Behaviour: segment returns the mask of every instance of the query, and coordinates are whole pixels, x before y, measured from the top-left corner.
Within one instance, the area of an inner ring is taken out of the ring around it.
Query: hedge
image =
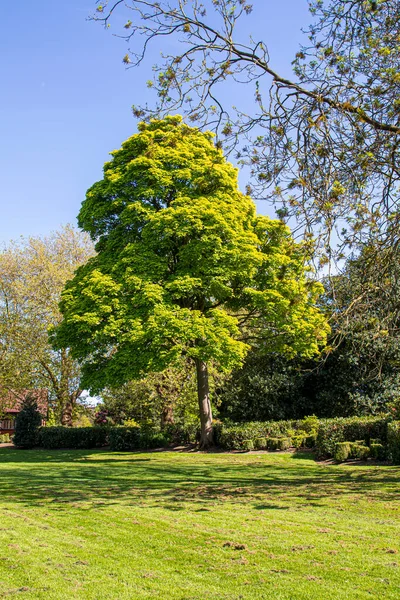
[[[396,421],[388,423],[387,439],[388,457],[395,464],[400,464],[400,421]]]
[[[167,446],[169,442],[169,438],[163,434],[150,431],[143,431],[138,427],[114,427],[109,430],[109,440],[110,450],[115,451],[133,451],[141,449],[147,449],[158,448]]]
[[[39,445],[44,448],[49,449],[88,449],[102,447],[108,444],[108,438],[109,428],[103,427],[41,427],[39,434]]]
[[[241,450],[245,449],[245,442],[252,441],[255,447],[260,447],[260,443],[255,440],[265,440],[269,438],[275,438],[288,437],[288,431],[292,429],[297,429],[301,421],[272,421],[268,422],[229,423],[220,423],[216,424],[214,430],[215,442],[217,446],[227,450]]]
[[[315,446],[317,456],[320,458],[330,457],[334,456],[338,444],[342,442],[352,442],[361,441],[369,446],[371,439],[379,439],[383,445],[387,445],[387,436],[388,422],[387,418],[381,417],[352,417],[348,418],[322,419],[319,422],[319,427]]]

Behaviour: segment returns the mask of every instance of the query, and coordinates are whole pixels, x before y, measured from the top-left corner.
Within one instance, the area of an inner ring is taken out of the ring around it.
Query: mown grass
[[[4,447],[0,452],[0,597],[55,600],[67,599],[100,600],[106,599],[225,600],[249,599],[304,600],[400,599],[399,467],[370,465],[324,465],[315,463],[309,454],[289,454],[113,453],[102,451],[21,451]]]

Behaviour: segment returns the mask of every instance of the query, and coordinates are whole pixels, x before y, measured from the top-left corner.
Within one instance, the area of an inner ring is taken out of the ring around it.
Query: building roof
[[[37,402],[39,411],[43,415],[47,415],[48,405],[48,389],[38,389],[36,390],[8,391],[0,392],[0,410],[1,410],[8,414],[16,414],[20,412],[23,402],[29,395],[34,396]]]

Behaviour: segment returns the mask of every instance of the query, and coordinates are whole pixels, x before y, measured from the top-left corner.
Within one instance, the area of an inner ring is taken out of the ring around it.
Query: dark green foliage
[[[370,456],[373,458],[380,460],[384,460],[386,457],[385,447],[380,443],[371,443],[370,446]]]
[[[351,447],[349,442],[340,442],[336,444],[334,452],[334,459],[338,462],[344,462],[349,458],[351,450]]]
[[[137,450],[164,447],[168,445],[169,440],[163,433],[150,431],[144,431],[137,427],[115,427],[110,430],[109,438],[110,450],[115,451],[133,451]]]
[[[396,421],[388,423],[387,439],[388,455],[390,459],[395,464],[400,464],[400,421]]]
[[[234,371],[231,377],[219,391],[221,403],[219,410],[220,417],[238,421],[297,419],[313,412],[320,418],[330,418],[380,414],[400,391],[400,377],[396,368],[400,355],[393,342],[389,350],[380,339],[371,342],[378,356],[373,355],[371,348],[364,339],[368,335],[358,332],[353,334],[322,361],[302,361],[298,359],[291,360],[276,356],[266,357],[251,351],[246,359],[243,367]],[[375,368],[375,360],[382,362],[379,378],[371,375]]]
[[[343,442],[347,441],[354,442],[361,439],[367,444],[374,438],[380,438],[385,445],[387,438],[387,419],[383,417],[364,417],[360,418],[354,417],[349,418],[342,418],[321,420],[317,437],[316,444],[317,455],[321,458],[334,455],[336,446],[339,442]]]
[[[47,449],[88,449],[102,447],[108,444],[108,438],[109,428],[105,427],[81,427],[73,428],[72,427],[42,427],[39,434],[39,445]]]
[[[16,418],[15,429],[13,440],[14,445],[20,448],[31,448],[37,445],[39,433],[43,418],[38,409],[37,400],[30,396],[27,396],[22,405],[22,407]]]
[[[164,427],[163,432],[173,445],[174,444],[178,445],[183,444],[194,444],[200,440],[200,423],[196,421],[191,423],[179,423],[169,424]]]

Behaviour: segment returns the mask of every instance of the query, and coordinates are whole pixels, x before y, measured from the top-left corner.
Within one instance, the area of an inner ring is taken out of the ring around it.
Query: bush
[[[365,460],[369,457],[370,453],[370,448],[363,443],[357,443],[357,442],[351,444],[351,457],[354,458],[358,459]]]
[[[336,444],[334,454],[334,459],[338,462],[344,462],[348,459],[350,455],[351,447],[349,442],[340,442]]]
[[[395,422],[388,423],[387,440],[388,457],[395,464],[400,464],[400,421],[393,421]]]
[[[109,440],[110,450],[115,451],[135,451],[141,449],[147,449],[163,447],[167,446],[169,442],[169,438],[162,433],[149,430],[142,430],[138,427],[115,427],[110,429],[109,434]]]
[[[47,449],[88,449],[100,447],[107,445],[109,429],[105,427],[81,427],[77,428],[63,427],[42,427],[39,434],[39,445]]]
[[[300,421],[280,421],[270,422],[251,422],[238,424],[228,422],[220,423],[215,426],[215,443],[223,449],[230,450],[240,450],[245,440],[252,440],[254,444],[257,438],[267,439],[267,447],[268,445],[268,438],[288,437],[288,430],[297,430]]]
[[[254,444],[252,440],[244,440],[242,445],[242,449],[246,451],[249,451],[254,450]]]
[[[10,435],[8,434],[3,434],[1,435],[0,436],[0,443],[10,443],[11,439]]]
[[[176,424],[168,424],[163,431],[164,435],[166,436],[171,443],[178,445],[193,444],[200,440],[200,427],[199,423],[195,422],[196,423]],[[216,425],[216,429],[219,427]]]
[[[305,446],[306,437],[308,437],[303,434],[299,434],[301,435],[293,435],[291,438],[293,447],[297,449],[301,448],[304,444]]]
[[[371,443],[370,446],[370,453],[371,457],[380,460],[384,460],[386,457],[385,447],[380,443]]]
[[[341,418],[321,420],[316,441],[317,456],[320,458],[325,457],[334,456],[337,443],[348,441],[353,442],[357,440],[369,445],[371,439],[380,438],[385,445],[387,438],[387,419],[383,417],[351,417],[349,418]]]
[[[279,438],[275,438],[271,437],[266,439],[267,444],[267,448],[269,451],[273,451],[278,450],[279,444]]]
[[[13,439],[14,445],[21,448],[32,448],[38,444],[39,432],[42,422],[42,416],[39,411],[36,399],[28,395],[23,402],[21,410],[17,415],[15,425],[15,433]]]
[[[254,444],[255,448],[261,450],[265,450],[267,447],[267,443],[266,438],[262,437],[260,438],[256,438]]]

